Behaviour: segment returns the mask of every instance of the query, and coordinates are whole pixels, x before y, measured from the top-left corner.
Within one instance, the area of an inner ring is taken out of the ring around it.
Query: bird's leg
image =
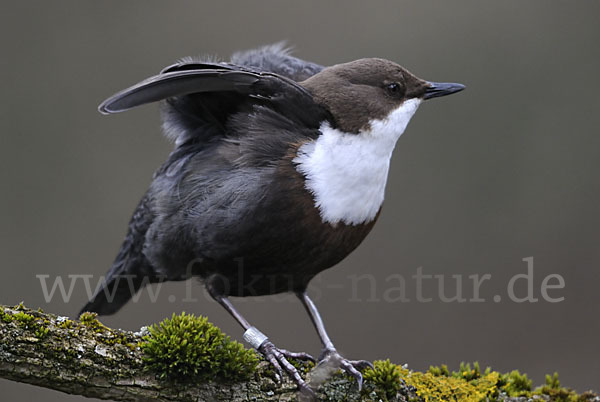
[[[324,348],[319,360],[319,364],[337,363],[346,372],[357,379],[359,391],[362,387],[363,377],[359,370],[369,367],[373,368],[372,363],[364,360],[348,360],[344,358],[337,352],[326,331],[321,317],[315,305],[305,291],[300,293],[297,293],[297,295],[306,309],[315,327],[322,342]]]
[[[239,323],[245,330],[243,337],[250,345],[261,353],[271,364],[275,369],[278,383],[281,379],[284,371],[291,377],[298,386],[300,391],[313,396],[313,392],[300,375],[297,370],[286,358],[295,358],[293,359],[316,361],[313,357],[305,353],[297,353],[278,348],[261,332],[247,321],[232,304],[228,298],[223,296],[211,294],[211,296],[229,312]]]

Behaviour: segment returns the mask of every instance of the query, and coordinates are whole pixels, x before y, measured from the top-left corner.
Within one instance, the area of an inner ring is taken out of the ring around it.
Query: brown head
[[[426,99],[451,94],[464,89],[464,85],[451,83],[435,83],[426,81],[417,77],[401,66],[388,60],[377,58],[367,58],[331,66],[300,84],[309,90],[317,102],[329,110],[335,120],[336,128],[348,133],[355,133],[368,128],[369,122],[374,119],[382,119],[409,99]]]

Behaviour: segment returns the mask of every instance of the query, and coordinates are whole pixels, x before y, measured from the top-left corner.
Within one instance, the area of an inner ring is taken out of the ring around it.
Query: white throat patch
[[[306,177],[306,187],[312,194],[323,221],[334,225],[340,222],[351,225],[366,223],[374,219],[384,200],[384,194],[391,157],[396,141],[404,131],[407,125],[421,103],[421,99],[409,99],[383,119],[371,121],[369,130],[353,134],[343,132],[333,128],[325,121],[320,128],[321,134],[317,140],[301,146],[295,159],[296,169]]]

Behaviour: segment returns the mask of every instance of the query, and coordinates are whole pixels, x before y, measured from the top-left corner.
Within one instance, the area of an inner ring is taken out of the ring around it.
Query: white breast
[[[322,133],[317,140],[300,147],[298,155],[294,160],[296,167],[306,178],[306,187],[313,195],[323,221],[334,225],[340,222],[352,225],[366,223],[374,219],[383,202],[391,155],[396,142],[405,129],[408,123],[420,104],[421,99],[412,99],[406,101],[384,119],[371,121],[369,130],[362,131],[357,134],[343,132],[333,128],[325,121],[320,128]]]

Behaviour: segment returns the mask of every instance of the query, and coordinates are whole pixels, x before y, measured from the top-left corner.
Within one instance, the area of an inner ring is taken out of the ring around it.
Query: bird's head
[[[331,114],[338,130],[348,133],[367,132],[374,121],[392,120],[397,127],[398,137],[403,131],[422,100],[448,95],[463,90],[465,85],[454,83],[439,83],[426,81],[417,77],[401,66],[388,60],[376,58],[367,58],[328,67],[300,84],[310,91],[316,101],[327,109]]]

